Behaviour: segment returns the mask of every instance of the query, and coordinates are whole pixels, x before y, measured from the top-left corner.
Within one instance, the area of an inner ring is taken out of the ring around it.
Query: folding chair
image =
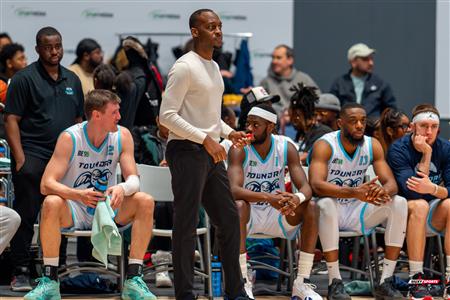
[[[377,277],[372,265],[372,260],[370,252],[371,251],[369,241],[368,235],[374,236],[373,232],[367,235],[358,232],[350,231],[339,231],[339,238],[353,238],[354,240],[352,255],[352,266],[347,266],[340,263],[339,268],[348,271],[352,273],[352,279],[356,279],[354,274],[361,274],[368,277],[371,285],[372,291],[374,290]],[[359,269],[358,262],[360,241],[361,237],[363,238],[364,250],[364,255],[363,266]],[[378,266],[377,259],[376,255],[378,254],[374,253],[375,266]],[[376,243],[375,245],[375,251],[376,249]],[[367,268],[367,271],[363,270]]]
[[[265,253],[262,255],[254,257],[247,262],[251,264],[251,269],[257,270],[258,269],[262,269],[275,272],[287,278],[287,291],[291,291],[291,287],[296,275],[295,271],[294,262],[294,254],[295,244],[297,239],[293,240],[282,239],[282,244],[280,250],[280,255],[276,256],[270,253]],[[279,238],[270,235],[258,233],[256,234],[252,234],[247,236],[247,238],[256,239],[268,239]],[[266,263],[257,260],[260,259],[274,259],[280,261],[280,268],[277,268]],[[282,278],[283,277],[279,276],[277,282],[277,292],[281,291]],[[287,259],[287,266],[285,266],[285,262]],[[285,256],[287,251],[287,257]]]
[[[126,225],[119,228],[119,232],[121,236],[122,240],[121,251],[121,256],[118,256],[118,264],[117,268],[111,268],[110,264],[106,269],[104,264],[99,262],[92,261],[84,262],[78,262],[71,264],[67,265],[62,269],[60,269],[58,274],[60,278],[69,275],[73,273],[82,272],[91,272],[103,274],[112,276],[116,278],[118,286],[119,291],[122,291],[123,285],[125,278],[125,268],[126,264],[127,252],[126,245],[124,241],[124,231],[131,227],[131,223]],[[92,233],[90,230],[76,230],[74,231],[62,231],[61,234],[67,237],[90,237]]]
[[[153,197],[155,201],[168,202],[173,202],[174,197],[172,192],[171,181],[171,176],[169,168],[138,164],[138,172],[140,176],[140,190],[149,194]],[[197,228],[196,230],[198,249],[202,258],[200,265],[201,269],[195,268],[194,273],[207,280],[208,299],[213,299],[212,288],[211,255],[210,225],[208,216],[205,213],[204,227]],[[148,278],[150,276],[159,272],[172,271],[174,267],[169,267],[168,264],[163,264],[144,268],[144,278]],[[168,229],[163,229],[153,228],[153,236],[172,237],[172,230]],[[199,236],[204,235],[204,247],[203,252],[199,241]],[[167,267],[156,270],[155,268],[160,266],[165,266]]]

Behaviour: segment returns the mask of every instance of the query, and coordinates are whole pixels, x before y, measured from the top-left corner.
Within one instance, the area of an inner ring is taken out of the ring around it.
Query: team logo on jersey
[[[344,179],[344,180],[340,178],[334,178],[331,180],[329,182],[339,186],[355,187],[359,186],[362,182],[363,178],[359,177],[359,178],[352,179],[350,178]]]
[[[279,178],[276,178],[275,180],[271,182],[269,181],[265,181],[261,182],[253,181],[250,182],[245,185],[245,188],[254,192],[262,192],[271,193],[276,190],[281,188],[280,187],[279,182]]]
[[[89,152],[87,151],[79,150],[77,154],[77,156],[82,157],[89,157]]]
[[[342,165],[343,163],[343,159],[335,158],[334,158],[332,162],[334,164]]]
[[[249,166],[257,166],[257,162],[252,160],[249,161]]]
[[[73,187],[76,188],[82,186],[85,188],[90,188],[95,186],[93,185],[97,182],[98,178],[104,177],[108,179],[109,179],[112,174],[110,170],[108,169],[101,170],[99,169],[95,169],[91,172],[92,171],[87,171],[79,175],[77,179],[76,179]]]

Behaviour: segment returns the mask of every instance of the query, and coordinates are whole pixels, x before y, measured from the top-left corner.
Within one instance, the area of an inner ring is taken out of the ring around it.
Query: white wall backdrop
[[[65,53],[62,65],[70,65],[74,59],[74,51],[78,42],[83,38],[89,37],[95,39],[101,44],[105,54],[105,58],[112,56],[118,44],[117,33],[132,32],[160,32],[189,33],[188,20],[191,13],[195,10],[201,8],[211,8],[219,14],[222,20],[224,33],[250,32],[254,35],[249,41],[255,85],[266,75],[273,47],[281,43],[293,45],[293,0],[281,1],[150,1],[40,1],[36,0],[24,1],[0,0],[0,31],[7,31],[15,41],[24,45],[30,62],[34,61],[37,57],[34,50],[36,32],[42,27],[50,25],[58,29],[62,34]],[[165,75],[175,60],[171,51],[172,47],[184,44],[189,37],[168,37],[154,36],[151,41],[159,43],[159,66]],[[233,52],[240,44],[240,38],[224,37],[224,49]],[[147,38],[141,37],[141,41],[145,42]]]
[[[442,117],[445,118],[450,119],[450,1],[437,1],[436,30],[436,88],[435,93],[436,105]]]

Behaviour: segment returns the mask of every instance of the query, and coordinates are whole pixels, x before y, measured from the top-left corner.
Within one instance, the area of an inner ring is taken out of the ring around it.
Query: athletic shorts
[[[64,231],[87,230],[91,230],[93,218],[94,216],[89,213],[88,213],[87,209],[88,207],[82,203],[78,202],[80,201],[67,200],[67,202],[71,211],[72,218],[73,222],[73,226],[69,228],[65,228],[63,229]]]
[[[269,205],[255,205],[251,204],[250,220],[247,224],[247,235],[258,234],[263,234],[286,239],[293,240],[295,239],[297,235],[300,228],[300,225],[293,226],[288,223],[285,216],[281,214],[278,210]]]
[[[367,207],[368,203],[360,201],[353,201],[347,203],[341,204],[337,202],[338,223],[339,227],[339,231],[349,231],[368,234],[371,228],[365,228],[364,223],[364,214]]]
[[[445,236],[445,229],[444,229],[441,231],[438,230],[432,226],[432,220],[433,214],[438,206],[441,202],[441,199],[435,199],[429,202],[429,212],[427,217],[426,235],[429,236],[436,235]]]

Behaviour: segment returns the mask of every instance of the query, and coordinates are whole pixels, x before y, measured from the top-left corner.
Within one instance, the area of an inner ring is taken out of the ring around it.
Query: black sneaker
[[[11,289],[12,291],[23,292],[31,291],[32,289],[30,282],[30,280],[29,269],[25,267],[17,267],[14,273],[15,273],[11,282]]]
[[[413,300],[421,300],[425,298],[433,299],[432,298],[429,288],[429,284],[423,283],[420,281],[426,279],[423,273],[417,273],[410,279],[409,284],[409,288],[408,297]]]
[[[250,298],[245,292],[243,293],[239,296],[234,298],[231,298],[226,295],[224,295],[223,300],[255,300],[252,298]]]
[[[351,300],[351,299],[350,295],[345,292],[343,281],[340,279],[335,278],[332,280],[332,284],[328,286],[328,294],[327,298],[330,300]]]
[[[391,276],[392,277],[385,278],[384,282],[376,287],[375,290],[375,298],[378,300],[391,300],[404,299],[404,298],[400,291],[396,290],[394,286],[393,277]]]

